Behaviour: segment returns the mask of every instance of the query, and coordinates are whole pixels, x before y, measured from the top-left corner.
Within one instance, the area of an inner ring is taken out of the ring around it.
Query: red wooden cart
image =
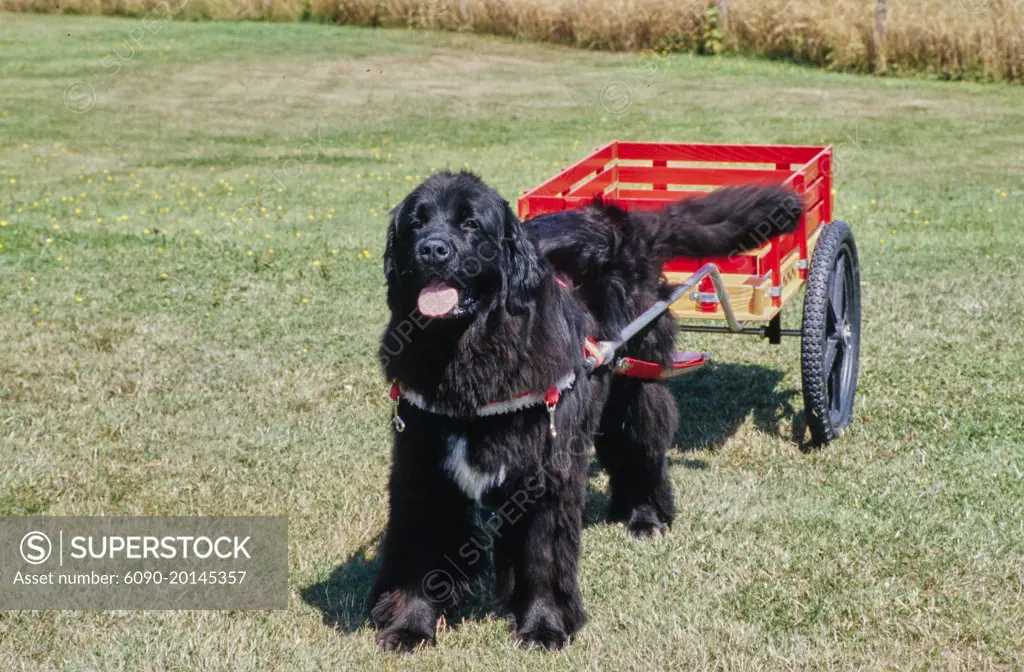
[[[855,393],[860,339],[860,294],[858,256],[852,233],[845,223],[833,220],[832,147],[724,145],[626,142],[613,141],[523,195],[518,202],[520,219],[583,206],[596,198],[627,209],[659,209],[669,202],[702,194],[721,186],[754,183],[783,183],[802,196],[805,210],[796,231],[771,238],[760,249],[719,258],[674,258],[664,265],[665,278],[676,287],[669,301],[657,304],[636,319],[616,341],[598,344],[617,367],[631,365],[624,359],[614,359],[613,352],[666,308],[682,320],[681,331],[757,334],[777,344],[783,336],[802,336],[802,379],[807,421],[814,443],[826,443],[836,438],[851,420]],[[781,328],[781,309],[806,284],[801,330]],[[707,353],[679,353],[676,365],[664,373],[668,378],[698,369],[709,361]]]

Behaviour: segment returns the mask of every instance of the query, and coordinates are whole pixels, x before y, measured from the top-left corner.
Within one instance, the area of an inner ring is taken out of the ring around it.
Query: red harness
[[[563,392],[571,388],[576,380],[576,373],[572,371],[550,385],[543,394],[527,392],[517,395],[506,401],[493,401],[475,409],[470,417],[485,417],[506,414],[542,404],[546,407],[549,417],[549,433],[552,439],[557,436],[555,421],[555,409]],[[401,385],[400,381],[394,380],[389,393],[392,403],[392,422],[397,432],[405,431],[405,422],[398,414],[399,401],[404,397],[409,404],[431,414],[452,417],[464,417],[429,402],[417,392]]]

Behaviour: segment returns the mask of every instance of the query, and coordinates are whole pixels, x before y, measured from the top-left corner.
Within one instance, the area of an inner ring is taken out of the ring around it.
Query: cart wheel
[[[843,221],[834,221],[824,226],[814,250],[806,283],[802,331],[802,382],[807,424],[814,444],[823,445],[837,438],[850,421],[853,410],[858,368],[861,316],[860,277],[856,246],[850,228]]]

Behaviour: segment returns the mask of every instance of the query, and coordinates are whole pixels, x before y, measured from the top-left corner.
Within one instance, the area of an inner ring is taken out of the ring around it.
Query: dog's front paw
[[[392,590],[381,593],[371,612],[371,616],[376,627],[382,629],[376,640],[383,651],[410,652],[422,645],[434,645],[438,614],[434,605],[421,597],[399,590]]]
[[[527,648],[538,647],[548,650],[558,650],[564,648],[570,641],[569,635],[562,629],[540,625],[534,628],[517,630],[515,636],[515,645]]]
[[[627,529],[634,538],[643,539],[650,539],[667,533],[668,526],[660,517],[654,507],[647,505],[641,505],[632,510],[626,522]]]
[[[378,637],[378,644],[383,651],[390,652],[410,653],[420,646],[433,646],[436,642],[434,633],[408,627],[391,627],[382,631]]]
[[[558,650],[569,644],[570,636],[562,624],[562,619],[556,609],[546,605],[535,605],[523,619],[517,619],[514,634],[516,645],[528,648],[533,647],[538,647],[550,650]]]

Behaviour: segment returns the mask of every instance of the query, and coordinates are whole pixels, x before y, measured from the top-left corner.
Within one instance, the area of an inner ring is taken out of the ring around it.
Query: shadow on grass
[[[793,400],[801,394],[797,389],[777,389],[784,373],[773,369],[754,365],[723,363],[673,383],[671,388],[679,410],[679,422],[673,442],[685,453],[697,450],[717,450],[735,433],[748,417],[752,415],[755,426],[764,433],[775,436],[782,436],[787,423],[791,430],[786,437],[804,448],[805,425],[802,413],[793,408]],[[671,461],[691,468],[700,469],[705,467],[703,461],[676,454]]]
[[[371,626],[369,619],[369,597],[379,562],[371,551],[379,542],[379,537],[351,554],[345,562],[335,568],[326,580],[306,587],[301,592],[301,597],[304,602],[320,611],[323,624],[342,633],[351,634]],[[464,596],[457,606],[445,613],[453,625],[469,620],[481,620],[491,614],[502,613],[493,589],[495,579],[492,565],[488,561],[488,566],[472,584],[470,593]]]
[[[300,592],[303,601],[321,611],[323,624],[345,633],[352,633],[361,629],[367,625],[369,610],[368,599],[379,562],[373,552],[379,541],[379,537],[362,546],[352,553],[345,562],[335,568],[326,580],[306,587]]]

